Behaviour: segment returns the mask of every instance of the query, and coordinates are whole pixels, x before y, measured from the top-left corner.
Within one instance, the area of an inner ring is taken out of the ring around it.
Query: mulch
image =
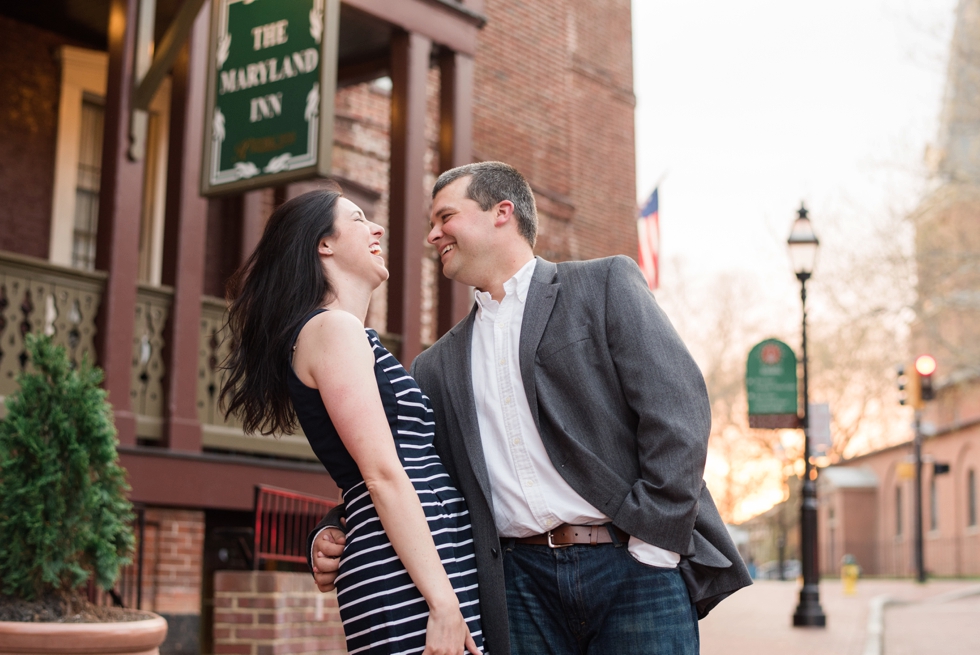
[[[149,613],[115,607],[98,606],[81,597],[67,598],[53,595],[31,601],[0,594],[0,621],[29,622],[94,623],[146,620],[153,617]]]

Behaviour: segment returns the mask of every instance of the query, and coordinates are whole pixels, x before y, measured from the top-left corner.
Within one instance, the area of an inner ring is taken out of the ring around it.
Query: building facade
[[[3,5],[0,19],[0,160],[0,399],[16,389],[16,374],[25,366],[23,337],[29,331],[49,333],[76,358],[90,353],[104,370],[119,435],[119,453],[143,519],[142,607],[163,613],[172,625],[165,652],[216,652],[214,572],[251,566],[245,543],[255,520],[256,485],[267,485],[335,499],[339,491],[313,456],[303,436],[249,437],[219,410],[216,395],[221,379],[225,282],[255,245],[274,206],[318,184],[314,180],[207,199],[199,191],[210,8],[199,0],[49,0]],[[439,172],[470,161],[501,159],[518,167],[530,180],[540,212],[539,254],[556,261],[636,253],[631,25],[629,0],[568,0],[344,0],[340,7],[332,176],[369,217],[387,228],[384,248],[393,277],[373,298],[368,320],[406,363],[470,310],[471,292],[440,277],[436,255],[425,243],[428,194]],[[190,11],[190,21],[166,75],[149,102],[143,157],[131,157],[131,126],[139,48],[166,50],[172,29]],[[140,13],[153,16],[151,36],[139,34]]]
[[[864,574],[909,577],[915,576],[916,502],[915,460],[911,443],[906,443],[849,460],[821,472],[819,517],[821,570],[826,575],[839,575],[842,556],[854,555]],[[921,491],[924,566],[928,576],[969,577],[980,575],[980,528],[978,478],[980,474],[980,384],[959,386],[955,391],[959,398],[946,400],[961,412],[956,419],[940,412],[927,414],[927,422],[935,426],[935,433],[924,439]],[[932,423],[934,417],[944,422]]]

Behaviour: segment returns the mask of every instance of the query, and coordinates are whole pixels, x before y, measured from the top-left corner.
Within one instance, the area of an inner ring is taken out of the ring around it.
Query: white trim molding
[[[108,56],[105,52],[94,51],[65,45],[61,47],[59,53],[62,69],[56,149],[49,250],[50,263],[71,267],[79,152],[83,97],[85,93],[104,98],[106,93]]]

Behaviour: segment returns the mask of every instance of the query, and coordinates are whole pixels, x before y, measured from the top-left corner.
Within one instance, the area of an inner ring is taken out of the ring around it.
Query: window
[[[902,491],[901,487],[896,487],[895,492],[895,537],[901,537],[903,533],[903,506]]]
[[[87,268],[94,264],[94,239],[97,222],[101,159],[103,111],[102,103],[106,90],[107,54],[69,46],[60,48],[61,78],[52,206],[52,219],[49,258],[52,263],[68,266],[78,265]],[[76,227],[80,232],[76,239]]]
[[[92,97],[87,94],[83,98],[81,113],[74,213],[74,227],[72,235],[71,263],[73,267],[94,271],[99,202],[103,135],[104,129],[104,108],[101,99]]]
[[[94,268],[99,205],[104,113],[108,57],[106,53],[64,45],[59,52],[62,69],[49,252],[49,259],[52,263],[90,270]],[[139,281],[159,286],[162,261],[162,245],[169,130],[170,78],[164,80],[150,104],[139,250]]]
[[[939,508],[936,477],[932,477],[930,481],[930,531],[938,531],[938,516]]]
[[[977,496],[976,473],[975,469],[969,469],[967,476],[967,492],[968,526],[972,527],[976,527],[978,522],[977,511]]]

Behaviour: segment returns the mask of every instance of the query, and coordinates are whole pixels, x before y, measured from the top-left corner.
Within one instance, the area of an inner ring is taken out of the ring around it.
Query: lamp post
[[[805,469],[802,490],[801,517],[801,536],[803,587],[800,593],[800,600],[793,617],[793,626],[798,627],[824,627],[827,621],[819,602],[819,570],[817,558],[817,505],[816,472],[810,462],[810,445],[807,348],[806,327],[806,282],[812,276],[819,242],[813,230],[805,207],[802,202],[787,243],[795,274],[801,285],[802,321],[803,415]]]

